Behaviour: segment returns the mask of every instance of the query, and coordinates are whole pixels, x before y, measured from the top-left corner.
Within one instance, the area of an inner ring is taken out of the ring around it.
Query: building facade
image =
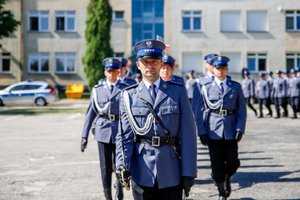
[[[255,0],[216,0],[212,1],[192,0],[133,0],[129,1],[117,0],[109,0],[113,10],[111,30],[111,44],[116,56],[132,57],[131,47],[134,43],[143,39],[162,39],[171,46],[165,52],[176,58],[177,66],[176,73],[181,74],[194,70],[199,73],[203,73],[203,57],[209,53],[216,53],[227,56],[231,59],[229,63],[229,71],[231,76],[239,76],[242,68],[247,68],[254,74],[263,71],[282,69],[288,69],[300,67],[300,1],[290,0],[267,0],[263,1]],[[22,22],[18,29],[10,38],[6,38],[0,41],[0,87],[16,82],[29,79],[38,80],[45,80],[53,84],[63,86],[69,83],[79,82],[86,84],[86,80],[81,60],[85,50],[85,39],[84,35],[87,6],[90,0],[26,0],[22,1],[16,0],[8,0],[6,5],[7,9],[12,11],[17,19]]]

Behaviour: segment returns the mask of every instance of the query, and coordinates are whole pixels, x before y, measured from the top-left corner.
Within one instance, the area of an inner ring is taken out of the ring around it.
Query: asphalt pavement
[[[81,131],[84,119],[84,112],[72,113],[36,114],[32,115],[4,115],[0,114],[0,136],[1,140],[0,151],[0,200],[61,200],[89,200],[104,199],[101,183],[97,148],[97,144],[90,135],[88,146],[86,152],[80,153],[80,145]],[[275,119],[268,117],[260,119],[256,118],[250,110],[248,116],[246,134],[239,146],[241,166],[232,180],[232,194],[229,199],[241,199],[245,200],[260,199],[280,199],[291,200],[300,199],[300,119],[293,120],[288,118]],[[200,200],[218,199],[217,190],[210,176],[210,165],[207,148],[198,144],[198,176],[195,185],[192,189],[189,199]],[[86,108],[89,100],[64,100],[48,106],[58,108]],[[132,199],[131,192],[125,191],[125,200]],[[1,107],[0,109],[13,109]]]

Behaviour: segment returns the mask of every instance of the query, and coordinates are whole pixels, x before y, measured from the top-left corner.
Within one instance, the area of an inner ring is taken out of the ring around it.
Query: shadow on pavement
[[[232,181],[232,183],[238,183],[240,187],[237,190],[246,188],[258,183],[275,182],[300,182],[300,177],[292,178],[282,178],[282,177],[295,173],[300,172],[300,170],[296,170],[298,171],[284,172],[239,172],[233,176]]]

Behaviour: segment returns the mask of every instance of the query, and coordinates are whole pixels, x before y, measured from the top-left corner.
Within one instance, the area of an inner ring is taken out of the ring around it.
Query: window
[[[113,20],[124,20],[124,11],[114,11],[113,14]]]
[[[241,15],[240,11],[221,11],[221,31],[224,32],[240,32],[241,30]]]
[[[75,11],[56,11],[56,31],[70,32],[75,31]]]
[[[74,73],[75,71],[75,53],[55,53],[55,58],[56,72],[59,73]]]
[[[201,11],[183,11],[182,14],[182,30],[185,31],[201,31],[201,25],[202,27],[201,21],[202,15]]]
[[[247,14],[247,31],[250,32],[266,32],[268,28],[266,27],[268,26],[267,19],[267,11],[248,11]]]
[[[29,31],[32,31],[45,32],[49,31],[49,11],[30,11],[29,14],[29,28],[28,26]]]
[[[155,35],[161,35],[159,36],[164,37],[164,0],[132,0],[132,14],[131,12],[132,20],[132,44],[134,44],[139,41],[146,39],[153,39],[157,36]]]
[[[222,52],[221,55],[224,56],[228,57],[231,60],[228,63],[228,72],[231,73],[240,73],[241,69],[241,53],[239,52]]]
[[[31,53],[29,56],[29,72],[32,73],[45,73],[49,71],[49,53]]]
[[[286,30],[289,31],[300,31],[300,12],[299,10],[297,11],[286,11]]]
[[[287,70],[293,69],[300,68],[300,53],[287,53],[286,56],[286,66]]]
[[[10,62],[11,58],[10,53],[4,53],[0,54],[0,73],[3,72],[10,72]]]
[[[247,67],[249,70],[249,71],[253,72],[266,71],[266,65],[267,65],[266,61],[267,57],[267,54],[263,53],[249,53],[247,56]]]

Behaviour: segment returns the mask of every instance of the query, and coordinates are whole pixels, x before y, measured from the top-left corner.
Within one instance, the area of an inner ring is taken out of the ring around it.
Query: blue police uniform
[[[238,158],[238,147],[236,138],[240,138],[245,131],[246,119],[246,104],[241,86],[238,82],[233,81],[228,75],[225,80],[221,81],[215,77],[214,80],[201,86],[201,93],[198,93],[198,96],[194,96],[193,105],[193,110],[196,121],[198,134],[202,143],[207,146],[208,144],[212,170],[212,177],[216,183],[219,191],[220,198],[225,199],[229,196],[231,191],[230,178],[237,170],[240,165],[240,162]],[[216,56],[212,62],[214,67],[226,67],[229,60],[227,57],[221,56]]]
[[[246,99],[248,107],[254,112],[257,117],[257,112],[255,108],[253,106],[251,102],[251,98],[255,98],[255,81],[251,78],[249,77],[250,73],[249,71],[244,71],[244,75],[245,75],[243,80],[242,81],[242,88],[244,96]]]
[[[82,132],[82,137],[86,140],[88,139],[90,130],[94,123],[94,138],[98,143],[100,166],[101,175],[102,179],[102,183],[106,199],[112,199],[111,190],[112,174],[114,169],[115,157],[115,140],[118,129],[119,109],[120,93],[127,85],[122,83],[118,80],[115,84],[108,85],[108,81],[104,80],[101,83],[93,87],[91,94],[90,102],[87,110]],[[108,58],[103,60],[104,69],[119,69],[120,63],[118,59],[112,58]],[[117,190],[116,199],[123,199],[123,193],[120,185],[118,181],[115,186]]]
[[[278,76],[278,77],[274,79],[273,83],[272,96],[274,100],[275,107],[277,115],[275,118],[279,118],[281,117],[280,112],[280,106],[284,109],[283,117],[287,117],[288,115],[287,104],[286,97],[287,99],[288,89],[288,85],[286,79],[282,78],[281,76],[282,72],[279,70],[277,70],[276,73]]]
[[[136,84],[136,81],[129,77],[129,73],[126,73],[124,77],[120,78],[120,81],[123,83],[128,85],[129,86]],[[126,60],[128,59],[122,58],[120,59],[121,63],[121,67],[126,67],[128,61]]]
[[[293,111],[293,115],[292,118],[297,118],[297,111],[300,105],[300,77],[296,77],[297,71],[292,69],[290,73],[294,75],[295,76],[290,79],[289,89],[290,93],[290,103]]]
[[[116,163],[117,169],[123,167],[131,173],[133,193],[134,199],[181,199],[182,191],[181,182],[184,177],[196,177],[197,173],[196,158],[196,133],[194,119],[188,99],[186,89],[181,85],[169,81],[165,82],[160,78],[153,83],[156,85],[156,98],[152,98],[151,96],[149,83],[144,80],[139,84],[126,88],[123,92],[120,105],[120,120],[119,131],[117,135]],[[162,42],[154,40],[145,40],[135,45],[134,50],[137,54],[138,59],[161,59],[164,46]],[[151,111],[151,107],[158,117],[159,121],[155,120],[155,116]]]
[[[195,117],[196,122],[200,120],[196,119],[199,117],[203,117],[205,116],[203,112],[204,112],[205,108],[204,106],[200,106],[199,101],[199,100],[202,101],[202,97],[203,98],[201,94],[202,86],[207,84],[213,81],[214,80],[214,76],[212,72],[208,71],[207,71],[205,75],[201,76],[196,79],[196,83],[193,86],[193,97],[196,99],[192,101],[192,108],[194,112],[196,112],[198,113],[194,115]],[[212,65],[212,59],[216,56],[218,56],[218,54],[209,54],[204,57],[204,62],[209,63],[207,64]],[[197,127],[199,131],[198,131],[198,135],[200,131],[205,132],[205,127],[201,126],[203,127]],[[201,121],[204,120],[203,118]]]
[[[163,63],[168,64],[173,68],[175,63],[175,59],[172,56],[168,55],[164,54],[166,55],[163,55],[162,59]],[[176,84],[184,85],[185,83],[183,78],[179,76],[175,75],[172,75],[170,80],[167,80]]]
[[[262,118],[263,116],[263,104],[267,108],[269,112],[268,115],[270,115],[272,118],[272,112],[269,101],[270,95],[272,89],[270,84],[265,78],[265,73],[261,73],[258,75],[262,78],[258,81],[257,82],[256,87],[255,92],[256,90],[256,97],[258,98],[259,108],[260,113],[259,118]]]

